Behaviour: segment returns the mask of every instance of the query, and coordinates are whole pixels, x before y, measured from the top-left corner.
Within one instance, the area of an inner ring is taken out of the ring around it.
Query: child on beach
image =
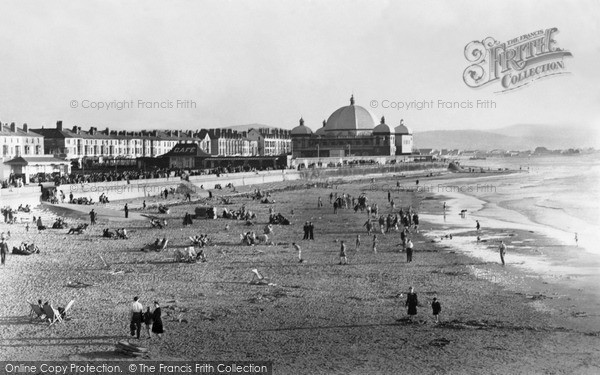
[[[361,243],[360,235],[358,234],[357,233],[356,242],[356,251],[358,251],[360,247]]]
[[[439,321],[439,314],[441,311],[441,305],[439,301],[434,296],[431,306],[432,308],[432,312],[435,318],[435,322],[438,323]]]
[[[374,234],[373,237],[373,243],[372,248],[373,246],[373,252],[376,253],[377,253],[377,246],[378,240],[376,234]]]
[[[151,339],[151,332],[153,324],[153,315],[151,311],[150,312],[150,307],[147,307],[147,309],[143,316],[143,318],[146,330],[148,335],[147,339]]]

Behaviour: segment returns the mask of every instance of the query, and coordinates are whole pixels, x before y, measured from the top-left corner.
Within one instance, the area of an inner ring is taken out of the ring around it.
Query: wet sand
[[[157,299],[162,302],[166,334],[163,339],[144,340],[153,360],[182,359],[223,360],[272,360],[275,374],[287,374],[510,373],[594,374],[600,371],[600,325],[598,299],[577,284],[578,279],[535,274],[511,262],[520,251],[534,258],[537,251],[568,251],[542,234],[516,230],[485,228],[485,238],[511,238],[505,268],[497,260],[460,252],[460,246],[480,247],[485,253],[488,242],[477,244],[471,232],[456,233],[453,239],[432,242],[433,236],[449,231],[443,224],[422,222],[419,233],[411,234],[415,247],[414,261],[408,264],[399,249],[399,232],[379,236],[378,253],[373,253],[363,225],[368,215],[342,209],[335,215],[329,203],[329,192],[368,193],[370,203],[377,202],[382,213],[390,212],[386,191],[374,190],[370,181],[355,181],[332,188],[316,188],[273,192],[274,209],[292,220],[292,226],[275,226],[274,246],[240,246],[239,234],[251,229],[260,233],[268,218],[269,205],[236,196],[230,208],[245,206],[259,215],[253,227],[234,220],[195,220],[191,227],[182,227],[182,216],[197,204],[173,206],[168,216],[169,226],[164,230],[150,229],[148,222],[133,219],[112,224],[112,228],[127,226],[131,240],[102,239],[101,233],[108,221],[81,235],[66,235],[67,230],[49,230],[41,234],[11,225],[11,249],[22,237],[39,245],[43,253],[26,257],[11,254],[0,273],[2,310],[0,325],[1,358],[15,360],[38,359],[100,360],[124,359],[114,352],[114,343],[128,334],[128,311],[133,295],[139,295],[144,306]],[[29,323],[27,302],[42,298],[63,307],[70,299],[75,299],[70,320],[49,329],[43,324]],[[396,207],[417,207],[422,217],[441,214],[443,197],[430,192],[392,191]],[[173,249],[189,245],[189,236],[208,232],[213,243],[206,251],[209,262],[194,264],[172,263]],[[421,305],[415,321],[406,321],[405,294],[414,285]],[[168,251],[144,253],[138,250],[157,237],[170,238]],[[254,267],[269,278],[274,286],[249,285]],[[302,241],[302,223],[311,219],[315,226],[315,241]],[[430,304],[435,295],[442,303],[441,324],[434,325]],[[347,240],[349,265],[339,266],[339,240]],[[305,263],[299,263],[292,242],[300,243]],[[356,252],[354,242],[356,234],[361,234],[362,247]],[[75,281],[91,285],[83,288],[70,288]],[[319,195],[326,207],[316,208]],[[408,186],[416,184],[414,179],[405,179]],[[106,269],[98,254],[110,264]]]

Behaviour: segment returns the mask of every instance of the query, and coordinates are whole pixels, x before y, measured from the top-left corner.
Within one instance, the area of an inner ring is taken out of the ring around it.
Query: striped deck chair
[[[67,305],[62,313],[62,318],[65,319],[66,319],[68,311],[70,310],[73,305],[75,301],[73,300],[71,300]]]
[[[54,308],[50,305],[44,305],[44,312],[50,324],[49,327],[53,325],[54,323],[58,322],[62,322],[62,318],[59,312]]]

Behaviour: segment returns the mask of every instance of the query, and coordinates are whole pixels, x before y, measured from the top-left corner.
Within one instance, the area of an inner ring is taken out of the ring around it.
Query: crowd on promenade
[[[28,183],[32,184],[52,183],[56,186],[67,184],[76,184],[106,182],[164,178],[179,178],[187,180],[189,176],[214,175],[218,177],[222,174],[240,173],[247,172],[257,172],[258,169],[247,166],[229,166],[209,169],[191,170],[176,168],[164,168],[145,171],[137,169],[125,170],[107,170],[88,172],[72,173],[68,175],[42,174],[32,175]],[[21,187],[25,184],[22,177],[11,173],[8,179],[0,182],[0,188]],[[266,168],[260,170],[272,170],[272,168]]]

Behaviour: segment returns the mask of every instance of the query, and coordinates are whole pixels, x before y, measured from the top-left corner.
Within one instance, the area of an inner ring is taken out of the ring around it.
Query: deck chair
[[[160,252],[166,249],[169,240],[165,238],[163,238],[162,242],[161,240],[161,245],[155,250],[158,252]]]
[[[43,310],[39,305],[30,303],[30,307],[31,309],[29,314],[30,320],[35,319],[42,319],[45,317],[45,313]]]
[[[58,322],[62,322],[62,318],[57,310],[50,305],[44,305],[44,311],[46,315],[46,317],[49,321],[50,323],[49,327],[53,325],[54,323]]]
[[[256,269],[252,269],[253,277],[251,281],[250,280],[250,284],[261,285],[268,285],[269,283],[269,279],[265,277]]]
[[[62,314],[62,318],[65,319],[66,319],[68,311],[70,310],[73,305],[75,301],[73,300],[71,300],[67,305],[64,310]]]

